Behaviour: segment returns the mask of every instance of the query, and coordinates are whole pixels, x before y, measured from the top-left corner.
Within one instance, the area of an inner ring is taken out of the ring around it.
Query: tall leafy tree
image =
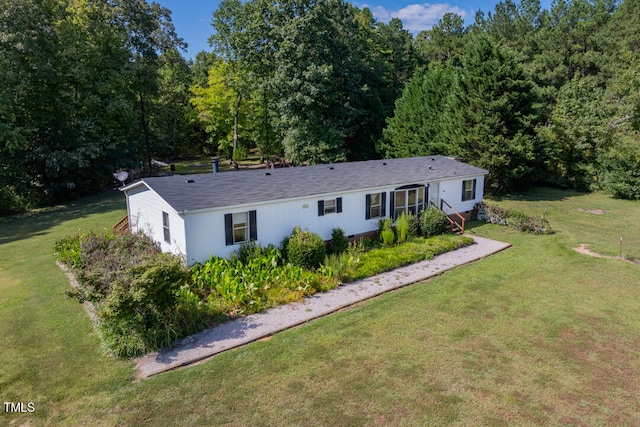
[[[1,17],[0,55],[8,66],[3,74],[5,108],[2,115],[7,128],[0,136],[3,142],[2,162],[7,162],[14,184],[18,183],[14,195],[15,208],[66,198],[92,189],[101,184],[117,162],[126,155],[125,141],[131,129],[128,113],[127,81],[122,71],[127,59],[126,51],[123,47],[124,40],[116,27],[111,26],[114,9],[105,1],[96,1],[90,8],[84,0],[71,0],[63,2],[3,0],[0,6],[4,11]]]
[[[373,16],[367,25],[362,25],[363,38],[358,41],[359,46],[353,47],[364,51],[363,59],[372,69],[379,70],[380,75],[367,76],[372,83],[379,82],[381,86],[376,89],[385,109],[385,116],[389,116],[393,109],[394,102],[401,94],[404,86],[412,76],[418,60],[414,47],[411,33],[403,28],[402,21],[397,18],[392,18],[388,24],[373,21]],[[371,13],[367,10],[361,13]],[[372,44],[369,40],[375,40]]]
[[[597,187],[598,181],[598,162],[600,157],[611,145],[612,129],[607,125],[609,114],[606,106],[603,102],[603,89],[599,87],[595,78],[584,79],[576,76],[572,81],[562,87],[558,96],[558,101],[551,118],[551,125],[548,130],[550,134],[546,139],[547,157],[550,164],[549,173],[556,176],[555,182],[584,190]]]
[[[144,154],[148,171],[152,170],[152,156],[154,152],[153,142],[157,141],[157,136],[152,135],[152,128],[149,122],[150,118],[150,108],[154,97],[158,96],[158,73],[161,63],[159,58],[161,54],[174,49],[180,49],[185,47],[184,42],[177,37],[171,18],[171,13],[169,9],[162,7],[157,3],[148,3],[144,0],[121,0],[114,3],[115,13],[115,23],[121,30],[125,37],[125,46],[130,56],[126,69],[130,77],[130,88],[132,96],[136,99],[138,108],[140,137],[139,153]]]
[[[236,0],[224,0],[214,15],[214,34],[210,40],[216,51],[235,71],[243,75],[243,96],[259,106],[253,127],[258,146],[283,147],[286,157],[297,163],[310,163],[375,157],[375,142],[381,134],[383,123],[411,70],[411,55],[410,34],[403,30],[398,20],[386,25],[376,25],[369,11],[361,11],[343,1],[337,0],[310,1],[306,0],[288,0],[276,3],[260,0],[253,0],[243,3]]]
[[[146,45],[151,58],[164,43],[146,43],[150,40],[176,40],[167,19],[169,13],[143,1],[125,0],[117,2],[108,0],[0,0],[0,62],[4,64],[0,100],[3,126],[0,130],[0,163],[3,170],[8,170],[11,182],[1,196],[11,210],[63,199],[87,192],[113,180],[111,172],[136,156],[137,119],[143,115],[136,114],[137,94],[141,93],[139,84],[145,68],[139,60]],[[150,72],[148,80],[158,77]]]
[[[197,113],[189,102],[192,95],[189,89],[193,79],[192,72],[187,62],[175,48],[161,55],[159,59],[160,65],[158,72],[158,95],[152,99],[150,121],[151,133],[157,137],[155,151],[156,155],[166,158],[182,157],[201,154],[203,143],[206,138],[206,133],[197,118]]]
[[[277,68],[275,74],[274,84],[278,91],[285,155],[295,163],[319,163],[337,161],[360,157],[359,153],[373,152],[375,142],[363,136],[371,119],[366,106],[379,102],[375,95],[368,91],[368,71],[357,44],[359,29],[352,6],[340,0],[326,0],[318,3],[306,13],[289,20],[282,29],[282,41],[276,54]]]
[[[603,67],[606,71],[607,81],[603,103],[610,113],[607,125],[612,139],[610,147],[599,155],[598,161],[600,178],[603,188],[614,197],[640,199],[640,116],[640,76],[637,71],[640,67],[640,36],[637,30],[640,26],[640,3],[636,0],[627,0],[621,3],[604,29],[597,34],[599,41],[603,48],[603,55],[606,61]]]
[[[206,86],[195,85],[191,87],[192,97],[191,102],[197,110],[200,121],[204,123],[212,144],[209,148],[208,153],[221,153],[232,156],[237,147],[238,135],[243,132],[244,127],[240,123],[245,121],[239,118],[249,116],[249,102],[237,102],[242,100],[242,95],[238,93],[236,88],[241,86],[237,81],[238,77],[232,72],[230,64],[218,58],[209,71],[208,81]]]

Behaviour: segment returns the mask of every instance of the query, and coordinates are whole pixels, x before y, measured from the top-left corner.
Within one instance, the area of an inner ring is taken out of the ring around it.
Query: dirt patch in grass
[[[611,256],[603,255],[588,249],[588,244],[583,243],[576,246],[578,247],[572,248],[577,252],[586,255],[598,258],[616,259],[630,263],[636,265],[640,265],[640,261],[631,260],[624,257],[616,256]]]
[[[598,215],[603,215],[608,211],[601,209],[588,209],[578,208],[577,210],[580,212],[584,212],[593,214]]]

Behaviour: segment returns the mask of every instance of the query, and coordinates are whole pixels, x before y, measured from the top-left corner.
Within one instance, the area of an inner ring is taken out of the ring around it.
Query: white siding
[[[172,252],[179,255],[186,255],[186,250],[184,226],[184,221],[171,206],[153,191],[144,186],[139,187],[128,191],[128,201],[129,219],[130,227],[132,232],[143,232],[159,243],[163,252]],[[166,212],[169,216],[170,236],[171,243],[166,243],[164,239],[163,217],[162,212]]]
[[[153,191],[143,186],[128,191],[128,202],[130,221],[132,231],[144,231],[161,244],[162,250],[185,255],[188,264],[207,261],[211,255],[227,257],[241,245],[226,245],[225,232],[225,214],[256,210],[257,234],[257,242],[264,246],[271,244],[278,246],[284,237],[290,234],[294,227],[298,226],[318,234],[325,240],[330,240],[332,228],[340,227],[348,236],[377,230],[379,218],[366,219],[366,194],[386,192],[386,217],[391,216],[390,205],[390,192],[395,190],[395,186],[377,188],[319,197],[318,196],[253,204],[185,213],[181,216]],[[440,199],[444,199],[459,212],[469,211],[483,198],[484,176],[475,176],[432,182],[429,192],[429,199],[439,206]],[[318,200],[337,198],[342,197],[342,212],[318,216]],[[466,179],[476,179],[476,199],[462,202],[462,181]],[[164,243],[162,211],[169,213],[171,244]],[[416,182],[416,184],[429,184],[426,182]]]
[[[439,206],[439,200],[443,199],[448,203],[456,210],[461,213],[471,211],[475,205],[477,203],[483,200],[484,176],[478,176],[474,177],[468,177],[457,179],[447,180],[439,182],[439,191],[438,208]],[[462,181],[476,178],[476,190],[475,199],[462,202]],[[452,212],[445,205],[444,209],[446,213],[451,214]]]
[[[379,218],[366,219],[366,194],[393,190],[393,188],[371,190],[364,192],[336,194],[335,197],[342,197],[342,212],[318,216],[318,200],[325,200],[316,197],[243,206],[189,214],[185,215],[187,247],[187,260],[189,264],[205,261],[212,255],[227,257],[241,245],[225,245],[225,232],[224,215],[229,213],[244,212],[256,209],[257,233],[257,241],[264,246],[271,244],[278,246],[285,237],[290,234],[295,226],[317,233],[325,240],[331,239],[332,228],[340,227],[347,236],[377,230]],[[387,215],[389,212],[389,197],[387,196]]]

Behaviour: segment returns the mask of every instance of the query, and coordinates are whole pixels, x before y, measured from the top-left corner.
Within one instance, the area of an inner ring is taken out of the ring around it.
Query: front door
[[[439,206],[439,182],[434,182],[430,184],[429,194],[430,198],[429,199],[431,203],[433,203],[436,207]]]

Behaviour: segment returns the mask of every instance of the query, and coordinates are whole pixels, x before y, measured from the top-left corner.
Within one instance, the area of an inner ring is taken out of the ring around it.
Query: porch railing
[[[128,215],[126,215],[113,226],[114,231],[119,234],[123,234],[129,232],[129,226]]]
[[[458,232],[464,235],[465,225],[465,218],[448,203],[444,199],[440,199],[440,207],[439,209],[444,211],[444,206],[448,207],[453,213],[452,216],[447,214],[447,218],[452,232]]]

